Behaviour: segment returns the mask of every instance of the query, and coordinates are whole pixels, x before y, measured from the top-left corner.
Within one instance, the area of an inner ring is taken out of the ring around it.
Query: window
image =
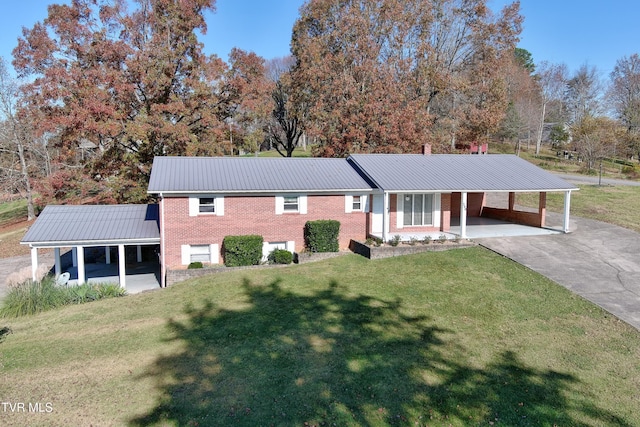
[[[307,214],[307,196],[298,194],[299,195],[287,195],[275,195],[275,215],[290,214]]]
[[[361,211],[362,209],[362,203],[361,196],[357,195],[358,196],[353,196],[352,206],[352,210],[355,211]]]
[[[218,244],[199,244],[193,245],[185,244],[181,246],[181,263],[185,266],[193,262],[199,262],[215,264],[219,264],[219,248]]]
[[[193,195],[188,197],[189,209],[189,216],[193,217],[198,216],[224,216],[224,196],[220,195],[210,195],[204,194],[202,195]]]
[[[432,225],[434,224],[433,219],[433,194],[403,194],[403,226],[411,226]]]
[[[215,198],[199,198],[199,205],[198,212],[201,213],[215,213]]]
[[[209,263],[211,259],[210,253],[211,245],[190,245],[190,262],[202,262]]]
[[[284,212],[298,212],[299,210],[299,198],[296,196],[284,196],[284,200],[283,207]]]

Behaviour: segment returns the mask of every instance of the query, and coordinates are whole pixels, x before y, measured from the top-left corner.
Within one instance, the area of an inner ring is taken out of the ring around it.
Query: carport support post
[[[32,274],[32,280],[35,282],[37,279],[36,275],[38,267],[38,252],[36,247],[31,247],[31,254]]]
[[[382,236],[382,240],[386,243],[389,230],[389,220],[390,222],[389,213],[389,204],[390,206],[389,197],[389,193],[385,192],[383,194],[383,223]]]
[[[467,192],[461,192],[460,217],[460,237],[464,239],[466,238],[466,234],[467,212]]]
[[[58,247],[54,248],[54,272],[57,278],[61,273],[61,266],[60,249],[61,248]]]
[[[78,284],[84,284],[86,280],[85,264],[84,253],[84,247],[82,246],[78,246],[77,249],[77,264],[78,280]]]
[[[118,246],[119,270],[118,268],[119,274],[119,283],[121,288],[126,289],[126,272],[125,267],[126,269],[125,256],[125,248],[124,244],[119,244]]]
[[[137,262],[140,263],[142,262],[142,249],[141,245],[137,245]]]
[[[564,212],[563,229],[564,233],[568,233],[569,231],[570,206],[571,190],[567,190],[566,192],[565,190],[564,205]]]
[[[111,264],[111,247],[109,246],[105,246],[105,263],[107,264]]]

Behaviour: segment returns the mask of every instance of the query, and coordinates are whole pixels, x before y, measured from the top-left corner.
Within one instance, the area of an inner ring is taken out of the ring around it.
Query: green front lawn
[[[434,425],[627,426],[640,425],[640,333],[600,309],[525,268],[482,248],[470,248],[373,261],[354,255],[303,265],[226,273],[187,282],[162,291],[75,306],[22,319],[0,319],[0,331],[11,328],[0,344],[1,399],[6,402],[51,403],[51,413],[0,413],[1,425],[178,425],[182,426],[237,425],[316,425],[339,426]]]
[[[612,186],[580,185],[580,191],[571,193],[571,199],[570,214],[574,216],[598,220],[640,232],[640,187],[622,186]],[[563,212],[564,200],[564,193],[547,193],[547,211]],[[516,194],[516,203],[526,206],[538,208],[538,193]]]

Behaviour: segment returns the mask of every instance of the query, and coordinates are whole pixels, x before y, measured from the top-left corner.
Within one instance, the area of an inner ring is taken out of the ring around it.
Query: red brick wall
[[[228,235],[240,235],[255,234],[263,236],[265,242],[274,242],[295,241],[295,251],[301,251],[304,247],[303,229],[306,222],[310,220],[331,219],[340,221],[339,243],[341,248],[347,249],[351,239],[364,239],[366,235],[366,214],[362,212],[345,213],[345,195],[314,196],[310,194],[307,198],[307,214],[291,213],[275,215],[275,196],[236,197],[224,196],[224,216],[204,215],[189,217],[188,197],[164,198],[164,219],[165,264],[167,268],[181,268],[181,245],[190,244],[218,244],[221,250],[224,237]]]
[[[485,204],[485,193],[467,193],[467,217],[480,217]],[[461,193],[452,193],[451,206],[451,215],[460,216]]]

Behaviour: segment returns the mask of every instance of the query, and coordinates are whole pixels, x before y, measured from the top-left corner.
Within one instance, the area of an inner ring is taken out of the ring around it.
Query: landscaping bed
[[[350,245],[350,250],[355,253],[370,259],[379,259],[421,253],[425,252],[444,251],[454,249],[465,248],[475,246],[478,244],[468,240],[453,241],[455,240],[439,241],[433,241],[427,244],[423,243],[400,243],[395,246],[388,244],[382,244],[378,246],[375,244],[368,244],[365,242],[351,240]]]

